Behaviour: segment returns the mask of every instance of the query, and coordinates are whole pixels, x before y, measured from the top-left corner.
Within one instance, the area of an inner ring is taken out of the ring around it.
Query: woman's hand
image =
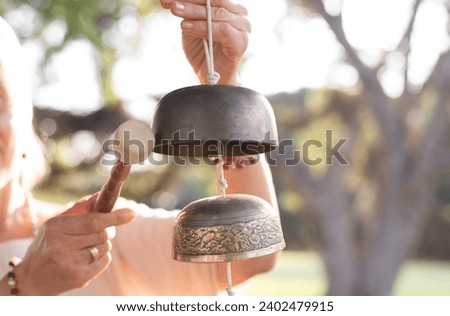
[[[79,202],[62,214],[47,221],[40,230],[37,237],[29,248],[21,264],[17,266],[15,271],[20,295],[56,295],[69,290],[86,286],[89,282],[97,277],[107,268],[111,261],[111,240],[115,234],[114,226],[125,224],[133,220],[135,216],[134,212],[128,209],[123,209],[108,213],[89,213],[93,206],[98,195],[94,195],[87,200]],[[89,248],[93,250],[93,254]]]
[[[239,84],[238,74],[239,66],[248,44],[248,34],[251,30],[251,25],[247,18],[247,12],[246,8],[229,0],[211,0],[212,10],[212,20],[213,30],[215,70],[220,74],[221,78],[219,83],[226,84]],[[207,24],[205,0],[184,0],[180,1],[168,0],[160,0],[162,6],[167,9],[170,9],[173,15],[183,18],[181,25],[183,48],[185,52],[186,56],[198,77],[203,84],[208,83],[207,76],[208,71],[203,46],[202,39],[207,39]]]

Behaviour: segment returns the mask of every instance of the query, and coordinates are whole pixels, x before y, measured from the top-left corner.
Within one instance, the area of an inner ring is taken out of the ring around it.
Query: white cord
[[[233,290],[232,289],[232,285],[231,268],[231,262],[226,262],[227,281],[227,287],[226,289],[228,296],[234,296],[235,294]]]
[[[221,192],[223,197],[226,197],[226,190],[228,186],[228,184],[224,176],[224,163],[222,151],[222,144],[220,141],[217,143],[218,149],[218,154],[220,173],[220,177],[218,181],[221,187]]]
[[[207,78],[210,84],[213,85],[217,84],[220,78],[220,74],[215,71],[214,70],[213,42],[212,29],[211,4],[211,0],[206,0],[207,16],[208,37],[208,41],[203,38],[203,43],[205,54],[208,70],[208,76]],[[222,144],[218,141],[218,155],[220,170],[220,176],[219,183],[221,187],[221,192],[223,197],[226,197],[226,190],[228,186],[227,182],[224,176],[224,162],[222,152]],[[229,297],[236,295],[232,289],[231,262],[226,262],[227,286],[226,290]]]
[[[211,0],[206,0],[207,20],[208,40],[203,39],[203,43],[205,54],[208,70],[208,76],[207,78],[210,84],[213,85],[217,84],[220,78],[220,74],[214,71],[214,65],[213,46],[212,23],[211,4]]]

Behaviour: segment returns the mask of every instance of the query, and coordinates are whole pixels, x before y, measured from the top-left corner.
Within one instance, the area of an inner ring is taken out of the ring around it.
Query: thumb
[[[71,207],[61,214],[64,215],[77,215],[89,213],[92,209],[99,195],[99,191],[90,196],[78,201]]]

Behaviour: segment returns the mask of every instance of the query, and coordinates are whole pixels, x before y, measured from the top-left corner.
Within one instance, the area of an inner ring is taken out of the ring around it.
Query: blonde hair
[[[5,89],[9,101],[7,105],[11,114],[12,122],[11,130],[14,135],[14,148],[10,150],[15,150],[12,166],[15,170],[11,170],[12,177],[18,177],[22,185],[25,190],[31,190],[34,186],[42,177],[45,171],[45,161],[43,156],[41,144],[34,131],[32,123],[33,117],[33,110],[28,71],[24,54],[20,44],[14,32],[4,19],[0,18],[0,71],[3,76],[3,89]]]

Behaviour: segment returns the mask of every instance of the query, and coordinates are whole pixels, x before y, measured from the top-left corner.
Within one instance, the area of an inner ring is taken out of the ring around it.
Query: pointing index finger
[[[62,225],[65,233],[69,235],[83,235],[90,234],[102,231],[108,227],[122,225],[130,222],[134,219],[136,215],[132,210],[128,209],[122,209],[109,213],[91,213],[79,215],[71,215],[61,216]]]

